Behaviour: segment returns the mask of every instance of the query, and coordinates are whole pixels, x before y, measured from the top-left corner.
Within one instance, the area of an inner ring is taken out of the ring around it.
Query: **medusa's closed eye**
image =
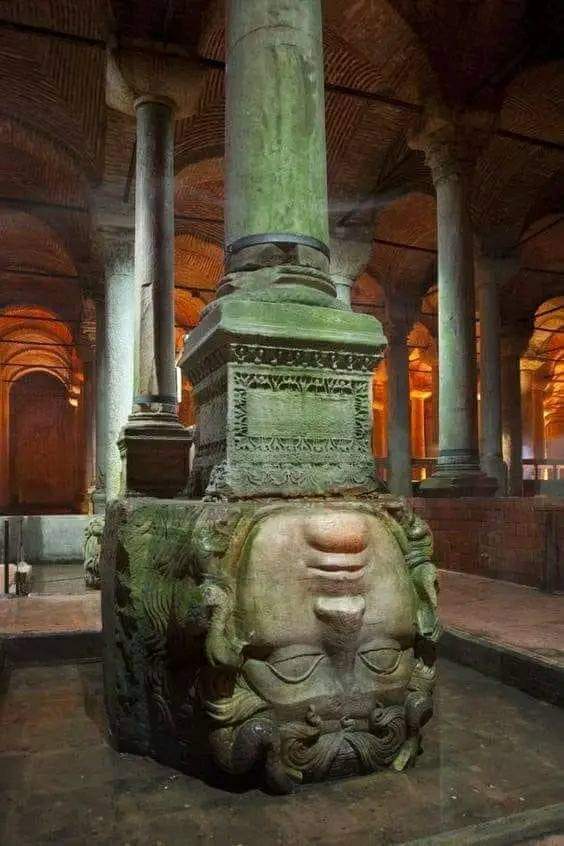
[[[308,679],[322,660],[326,658],[325,654],[307,647],[292,647],[288,650],[281,650],[277,655],[272,657],[266,664],[272,673],[279,679],[290,684],[298,684]]]
[[[386,674],[391,673],[396,670],[399,664],[402,652],[400,646],[386,645],[384,646],[380,645],[361,649],[359,653],[359,657],[366,667],[372,671],[379,674]]]

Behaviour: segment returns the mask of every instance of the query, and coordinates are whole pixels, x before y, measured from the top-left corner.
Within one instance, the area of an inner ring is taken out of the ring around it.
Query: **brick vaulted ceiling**
[[[363,306],[373,291],[394,286],[420,299],[435,285],[435,203],[432,185],[421,155],[407,146],[407,135],[417,123],[429,92],[437,93],[453,107],[495,110],[499,115],[497,127],[478,160],[471,203],[477,235],[496,249],[518,249],[522,268],[509,282],[505,319],[519,320],[534,314],[544,300],[564,295],[564,63],[559,51],[564,40],[562,3],[548,0],[324,0],[327,150],[331,224],[345,234],[362,232],[375,239],[367,269],[359,283]],[[0,70],[3,81],[0,121],[0,309],[17,305],[47,309],[78,319],[84,294],[101,283],[90,239],[97,220],[106,215],[130,215],[134,204],[134,120],[107,107],[104,94],[107,50],[119,44],[156,42],[200,62],[203,85],[196,113],[176,124],[176,245],[177,323],[185,328],[193,323],[220,275],[223,231],[224,43],[224,1],[218,0],[14,0],[0,4]]]

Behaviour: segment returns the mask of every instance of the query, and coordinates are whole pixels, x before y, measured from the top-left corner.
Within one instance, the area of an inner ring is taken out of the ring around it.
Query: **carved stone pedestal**
[[[189,471],[189,454],[193,439],[192,431],[182,426],[175,415],[149,413],[145,415],[140,413],[130,416],[126,425],[123,429],[118,443],[122,460],[122,488],[127,495],[154,496],[168,498],[180,495],[186,488]]]
[[[375,485],[374,463],[371,451],[371,377],[374,366],[383,354],[385,339],[375,318],[342,309],[334,298],[332,308],[295,302],[254,300],[232,294],[218,301],[190,336],[190,340],[180,364],[192,384],[199,409],[199,436],[191,483],[192,494],[229,497],[323,495]],[[271,297],[282,296],[279,289]]]
[[[249,500],[236,502],[187,502],[144,499],[117,500],[109,507],[102,563],[106,701],[112,740],[117,749],[153,756],[165,762],[200,773],[215,770],[260,781],[275,792],[287,793],[301,783],[390,768],[400,770],[414,763],[420,751],[420,731],[432,714],[432,691],[435,677],[434,644],[440,632],[436,614],[436,574],[431,559],[431,538],[426,525],[394,497],[376,494],[362,498]]]

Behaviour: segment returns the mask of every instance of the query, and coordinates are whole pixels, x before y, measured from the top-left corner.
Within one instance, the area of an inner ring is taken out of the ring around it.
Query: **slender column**
[[[135,347],[135,381],[134,412],[147,411],[177,415],[174,332],[174,126],[173,109],[171,103],[141,99],[136,103],[137,134],[135,229],[135,281],[137,316]]]
[[[82,394],[83,420],[84,448],[84,461],[83,494],[82,509],[88,513],[92,507],[90,498],[95,482],[95,445],[96,431],[95,427],[96,419],[96,371],[94,358],[84,363],[84,380]]]
[[[501,377],[500,289],[517,270],[518,262],[514,257],[498,256],[489,256],[482,253],[476,255],[476,285],[478,296],[480,327],[480,446],[482,471],[497,481],[497,494],[504,495],[506,488],[506,468],[503,461],[502,448]]]
[[[136,318],[133,410],[124,429],[120,444],[124,465],[124,493],[170,497],[179,494],[187,485],[191,434],[178,421],[174,320],[174,109],[169,101],[152,96],[140,98],[136,103],[137,142],[135,241],[135,280]]]
[[[534,459],[535,447],[534,422],[534,399],[533,386],[536,367],[524,366],[532,362],[521,362],[520,378],[521,398],[522,430],[522,459]],[[523,479],[534,479],[534,468],[528,465],[523,465]]]
[[[438,454],[439,415],[440,376],[438,362],[432,364],[432,395],[431,399],[432,407],[432,411],[431,415],[432,421],[432,436],[430,448],[430,457],[436,458]]]
[[[546,380],[537,376],[534,381],[533,388],[533,405],[534,427],[534,457],[537,463],[541,463],[546,457],[545,429],[544,406],[544,395],[546,384]],[[538,476],[542,479],[542,470]]]
[[[503,457],[508,469],[507,482],[507,492],[509,496],[523,496],[523,473],[522,456],[523,442],[521,396],[520,360],[529,339],[520,332],[515,334],[507,334],[502,340],[502,437]]]
[[[412,448],[413,456],[417,458],[426,458],[425,441],[425,393],[418,391],[411,395],[412,444]]]
[[[473,260],[473,237],[468,205],[470,171],[469,150],[460,127],[452,123],[438,120],[430,123],[426,129],[412,144],[425,151],[427,163],[431,169],[437,198],[439,353],[441,384],[439,403],[439,452],[437,469],[433,477],[422,482],[421,491],[433,495],[485,495],[492,492],[495,484],[480,471],[478,444],[474,277]]]
[[[106,228],[101,233],[105,262],[105,314],[104,323],[105,371],[105,390],[103,396],[105,424],[101,427],[107,441],[103,449],[106,503],[110,502],[121,493],[121,459],[118,441],[130,408],[133,389],[133,362],[134,328],[133,306],[134,300],[134,243],[132,230]]]
[[[106,423],[107,384],[106,361],[105,314],[105,297],[101,295],[96,298],[96,339],[95,358],[96,382],[95,431],[96,435],[95,444],[95,487],[92,497],[92,506],[94,514],[103,513],[105,506],[105,469],[107,442]]]
[[[310,287],[334,297],[334,288],[328,276],[329,267],[322,25],[320,0],[284,0],[231,0],[227,5],[226,144],[226,270],[246,272],[235,279],[226,277],[219,294],[229,293],[234,285],[269,285],[280,279],[280,266],[286,266],[284,282]],[[250,279],[248,273],[258,272],[256,279]]]
[[[388,299],[387,304],[387,319],[386,334],[388,341],[387,357],[388,375],[388,454],[389,477],[388,481],[391,492],[400,495],[412,495],[410,395],[409,374],[409,354],[407,344],[407,338],[410,328],[407,312],[401,308],[401,304]]]

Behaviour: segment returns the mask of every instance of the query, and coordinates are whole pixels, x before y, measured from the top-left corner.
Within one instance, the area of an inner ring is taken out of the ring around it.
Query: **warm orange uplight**
[[[78,399],[74,397],[70,397],[69,400],[69,404],[73,407],[78,407]]]

